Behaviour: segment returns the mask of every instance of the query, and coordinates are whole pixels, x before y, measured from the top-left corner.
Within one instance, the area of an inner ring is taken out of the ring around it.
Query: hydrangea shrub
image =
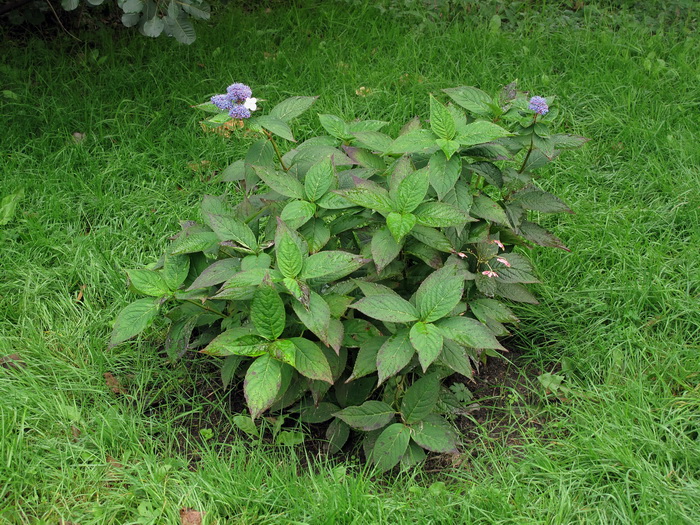
[[[416,118],[405,124],[396,137],[383,132],[389,123],[375,120],[346,122],[333,114],[318,115],[324,134],[296,143],[289,123],[312,106],[316,97],[292,97],[274,106],[267,114],[253,116],[258,102],[247,85],[237,84],[198,107],[213,113],[206,125],[220,126],[232,119],[244,119],[248,134],[258,135],[246,154],[223,171],[221,180],[238,186],[237,198],[205,196],[201,205],[201,222],[185,221],[160,260],[148,268],[128,271],[131,288],[146,296],[128,305],[116,318],[111,344],[115,346],[139,334],[161,314],[171,322],[164,348],[173,360],[190,350],[221,358],[222,383],[240,385],[253,421],[267,411],[293,413],[306,423],[328,423],[326,433],[330,451],[341,450],[352,432],[361,432],[366,456],[382,470],[420,462],[427,452],[456,452],[460,439],[449,418],[460,409],[460,402],[445,384],[454,373],[470,378],[484,358],[504,350],[498,338],[508,334],[506,324],[518,321],[509,305],[514,302],[537,303],[526,284],[539,282],[523,248],[535,245],[567,249],[561,240],[535,222],[537,213],[571,213],[565,202],[536,186],[533,173],[566,150],[581,146],[587,139],[549,131],[558,116],[553,98],[529,97],[509,85],[497,98],[471,86],[443,90],[452,103],[446,104],[431,95],[429,121],[424,125]]]

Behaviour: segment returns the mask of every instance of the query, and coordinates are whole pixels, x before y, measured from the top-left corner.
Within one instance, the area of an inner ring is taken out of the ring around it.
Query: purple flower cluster
[[[534,96],[530,99],[528,108],[536,113],[540,115],[546,115],[549,111],[549,107],[545,98],[540,96]]]
[[[252,91],[250,87],[241,83],[235,83],[227,87],[227,93],[218,95],[211,97],[211,102],[218,108],[223,111],[228,111],[231,118],[240,119],[246,119],[251,117],[251,113],[249,109],[244,106],[245,101],[252,97]]]

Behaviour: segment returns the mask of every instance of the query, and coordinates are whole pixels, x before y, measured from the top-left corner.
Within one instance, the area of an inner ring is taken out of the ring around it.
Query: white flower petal
[[[244,103],[243,104],[248,110],[252,111],[256,111],[257,109],[257,98],[252,97],[247,99],[246,99]]]

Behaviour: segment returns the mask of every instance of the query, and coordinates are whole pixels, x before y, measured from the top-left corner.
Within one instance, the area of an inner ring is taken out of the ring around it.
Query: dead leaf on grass
[[[0,366],[10,369],[17,369],[25,367],[26,363],[24,362],[19,354],[11,354],[6,356],[0,357]]]
[[[103,373],[105,379],[106,385],[110,388],[113,393],[118,394],[123,394],[127,392],[121,385],[118,379],[110,372]]]
[[[75,301],[77,303],[81,302],[84,296],[84,289],[85,291],[87,285],[84,284],[79,287],[79,291]]]
[[[201,525],[203,519],[204,513],[188,508],[182,508],[180,511],[180,517],[181,525]]]
[[[86,135],[85,133],[75,132],[72,134],[73,140],[76,142],[74,143],[79,143],[83,141],[86,137]]]

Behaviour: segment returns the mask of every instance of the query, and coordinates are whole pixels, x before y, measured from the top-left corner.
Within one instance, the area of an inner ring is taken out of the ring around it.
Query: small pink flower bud
[[[456,255],[457,255],[461,258],[463,258],[463,259],[468,257],[469,256],[462,252],[457,252]]]
[[[494,239],[490,241],[492,242],[490,243],[496,244],[501,250],[505,249],[504,245],[499,240],[495,239]]]
[[[507,267],[511,267],[511,263],[504,258],[498,256],[496,260],[502,264]]]
[[[482,271],[482,274],[490,278],[498,277],[498,275],[496,272],[489,270],[484,270],[486,271]]]

